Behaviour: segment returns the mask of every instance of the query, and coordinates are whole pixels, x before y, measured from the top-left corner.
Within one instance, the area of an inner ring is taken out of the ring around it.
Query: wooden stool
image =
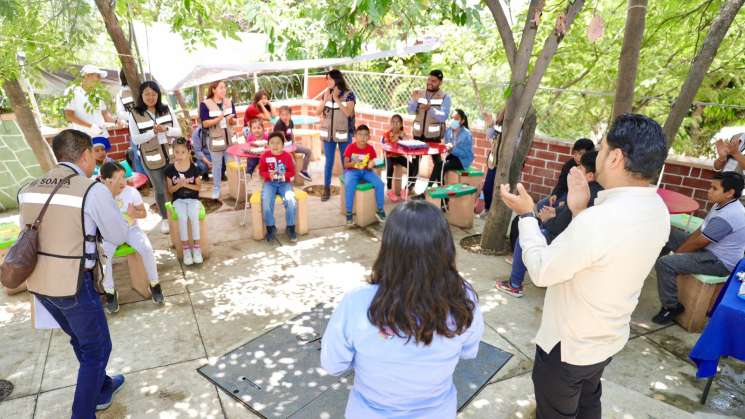
[[[296,173],[293,180],[293,185],[301,187],[305,185],[305,180],[298,174],[302,169],[304,162],[304,154],[298,153],[294,153],[294,161]]]
[[[690,332],[697,333],[703,329],[707,321],[706,315],[713,305],[727,278],[700,274],[677,275],[678,298],[680,303],[685,307],[685,311],[675,319],[678,324],[686,330]]]
[[[169,221],[171,245],[175,248],[178,259],[183,259],[183,246],[180,238],[179,229],[178,216],[173,207],[172,202],[167,202],[166,207]],[[205,259],[209,256],[210,250],[210,243],[208,237],[208,229],[206,225],[206,211],[203,205],[200,202],[200,210],[199,214],[200,226],[200,247],[203,258]],[[190,246],[194,244],[192,239],[191,224],[188,223]]]
[[[252,237],[256,240],[263,240],[266,234],[266,230],[263,218],[261,201],[262,197],[262,190],[258,190],[252,194],[250,198],[251,208],[252,230]],[[293,188],[297,204],[296,213],[296,232],[299,236],[307,234],[309,230],[308,213],[308,195],[306,192],[296,188]],[[284,207],[282,198],[279,196],[275,196],[275,206]],[[276,218],[284,220],[284,217],[280,218]]]
[[[151,298],[150,283],[141,257],[132,247],[127,244],[122,244],[117,249],[113,257],[122,257],[126,256],[127,260],[131,286],[138,294],[147,299]],[[113,264],[113,260],[108,262]]]
[[[245,184],[242,180],[246,170],[246,164],[242,163],[240,165],[234,159],[227,162],[226,174],[228,181],[228,195],[236,199],[238,202],[245,201],[245,195],[246,191]]]
[[[377,221],[376,215],[377,209],[375,197],[374,185],[367,183],[358,183],[356,187],[353,209],[355,224],[361,227],[365,227],[374,223]],[[340,177],[340,208],[342,215],[346,215],[346,209],[345,186],[344,177]]]
[[[459,183],[429,190],[426,192],[428,201],[433,202],[429,199],[439,200],[444,199],[448,199],[448,208],[447,215],[448,223],[455,226],[463,228],[471,228],[473,225],[474,212],[473,211],[477,190],[476,188],[470,185]]]

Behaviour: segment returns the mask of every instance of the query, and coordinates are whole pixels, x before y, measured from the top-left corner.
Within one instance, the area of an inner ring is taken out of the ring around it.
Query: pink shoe
[[[402,199],[392,191],[389,191],[387,194],[388,197],[391,202],[398,202]]]

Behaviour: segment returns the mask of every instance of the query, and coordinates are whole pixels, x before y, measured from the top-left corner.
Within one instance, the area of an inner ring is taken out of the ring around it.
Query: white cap
[[[86,76],[84,75],[91,74],[97,74],[104,78],[107,76],[107,72],[102,70],[97,67],[93,65],[88,64],[88,65],[83,66],[81,70],[81,75]]]

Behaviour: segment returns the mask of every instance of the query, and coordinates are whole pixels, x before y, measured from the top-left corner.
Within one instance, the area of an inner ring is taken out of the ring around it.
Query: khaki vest
[[[211,152],[222,152],[229,146],[232,135],[228,135],[228,129],[230,129],[226,122],[225,127],[221,127],[221,124],[217,124],[207,129],[208,137],[208,147]],[[232,104],[230,100],[226,98],[223,101],[223,111],[213,99],[206,99],[204,102],[208,109],[210,119],[223,115],[227,117],[232,114]]]
[[[332,100],[325,103],[323,114],[324,118],[321,122],[321,127],[320,136],[322,141],[327,142],[331,141],[335,142],[344,143],[348,142],[349,128],[349,118],[341,109],[340,105]],[[347,102],[345,100],[341,105],[346,106]]]
[[[134,100],[131,89],[126,86],[121,89],[121,100],[122,104],[126,111],[131,112],[133,111],[135,105]]]
[[[440,89],[429,97],[427,97],[428,92],[425,91],[425,96],[419,99],[417,105],[416,113],[412,128],[412,133],[414,138],[423,141],[439,141],[443,137],[445,130],[445,124],[438,122],[434,119],[428,116],[424,110],[420,109],[420,105],[430,104],[431,109],[435,109],[439,110],[442,106],[445,95]]]
[[[173,153],[171,145],[168,139],[166,144],[161,144],[157,135],[150,140],[138,146],[141,154],[144,166],[150,170],[157,170],[166,166],[173,157]],[[172,127],[174,122],[169,111],[158,116],[153,120],[149,113],[140,114],[137,110],[132,113],[137,125],[138,130],[140,134],[153,130],[155,124]]]
[[[26,282],[29,291],[43,296],[60,297],[72,296],[77,293],[84,273],[86,258],[97,260],[96,255],[85,255],[85,241],[96,241],[95,236],[87,238],[84,231],[83,210],[88,191],[96,182],[83,176],[79,175],[71,178],[63,185],[53,197],[39,228],[38,259],[34,270]],[[70,168],[60,164],[41,178],[34,181],[25,187],[18,195],[21,217],[24,223],[29,224],[35,220],[56,184],[74,171]]]

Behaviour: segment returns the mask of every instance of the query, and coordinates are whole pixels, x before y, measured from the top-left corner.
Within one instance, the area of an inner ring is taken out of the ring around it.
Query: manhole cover
[[[492,250],[487,249],[483,249],[480,244],[482,235],[480,234],[475,235],[467,236],[460,240],[460,246],[464,249],[472,253],[483,255],[496,256],[498,253]]]
[[[13,384],[9,381],[5,380],[0,380],[0,403],[12,394],[14,388]]]
[[[311,196],[320,197],[322,196],[324,188],[323,185],[311,185],[302,189]],[[336,186],[331,186],[330,191],[332,196],[338,195],[340,192],[340,188]]]

